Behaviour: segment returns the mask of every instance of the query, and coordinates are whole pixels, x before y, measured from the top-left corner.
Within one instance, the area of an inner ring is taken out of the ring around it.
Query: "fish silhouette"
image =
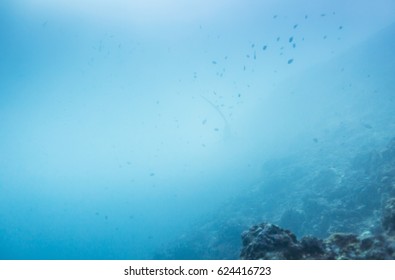
[[[230,126],[227,119],[220,109],[218,105],[216,105],[203,95],[200,95],[207,103],[211,105],[214,109],[220,116],[224,123],[223,135],[223,139],[226,140],[230,138],[231,136],[231,131]]]

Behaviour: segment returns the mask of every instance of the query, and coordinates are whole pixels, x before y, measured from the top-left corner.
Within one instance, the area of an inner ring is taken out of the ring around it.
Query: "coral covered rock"
[[[248,231],[242,234],[243,243],[243,247],[241,255],[242,259],[297,259],[301,258],[301,246],[298,242],[295,235],[291,232],[269,223],[262,223],[262,224],[254,226]]]
[[[387,234],[374,236],[366,233],[359,236],[354,234],[344,233],[336,233],[323,240],[311,236],[303,237],[299,242],[293,233],[289,231],[272,224],[263,223],[252,227],[249,231],[242,233],[243,246],[240,257],[247,260],[258,259],[279,259],[286,260],[299,259],[303,260],[312,259],[372,259],[376,260],[385,259],[395,259],[395,242],[392,236],[386,235]]]

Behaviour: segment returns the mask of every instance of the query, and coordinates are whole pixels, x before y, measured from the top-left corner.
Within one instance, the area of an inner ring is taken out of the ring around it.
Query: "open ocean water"
[[[0,3],[0,259],[234,259],[239,257],[242,232],[255,223],[266,221],[282,224],[299,235],[314,234],[322,238],[338,230],[358,232],[367,224],[363,217],[372,217],[380,205],[363,200],[353,203],[357,210],[362,205],[365,212],[351,213],[353,224],[340,222],[351,218],[346,214],[332,213],[327,209],[339,207],[348,200],[338,195],[335,202],[327,195],[347,181],[348,198],[366,177],[350,180],[349,173],[370,164],[360,154],[385,147],[395,134],[395,2],[390,0],[364,1],[285,0],[277,1],[239,0],[199,1],[168,0],[128,1],[5,0]],[[323,207],[325,199],[329,200],[320,218],[310,215]]]

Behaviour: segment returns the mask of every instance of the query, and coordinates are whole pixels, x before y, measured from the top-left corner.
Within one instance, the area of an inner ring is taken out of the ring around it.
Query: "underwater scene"
[[[3,0],[0,4],[0,260],[132,259],[141,260],[204,259],[395,259],[395,2],[391,0],[363,1],[258,0],[202,1],[173,0],[97,1]]]

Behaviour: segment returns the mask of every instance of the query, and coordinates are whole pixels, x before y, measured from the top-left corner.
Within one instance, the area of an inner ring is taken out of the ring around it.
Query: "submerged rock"
[[[297,240],[295,235],[291,232],[269,223],[263,223],[259,225],[253,226],[249,231],[242,234],[243,244],[243,248],[241,254],[241,259],[300,259],[302,251],[301,246]]]
[[[288,230],[283,229],[275,225],[267,223],[262,224],[254,226],[242,234],[243,246],[241,253],[240,258],[246,260],[264,259],[271,260],[275,259],[288,260],[293,260],[297,259],[301,260],[322,259],[320,260],[361,259],[381,260],[386,259],[395,259],[395,241],[394,236],[383,234],[378,235],[362,234],[360,236],[349,233],[334,233],[325,239],[321,239],[310,236],[303,237],[299,242],[293,233]]]

